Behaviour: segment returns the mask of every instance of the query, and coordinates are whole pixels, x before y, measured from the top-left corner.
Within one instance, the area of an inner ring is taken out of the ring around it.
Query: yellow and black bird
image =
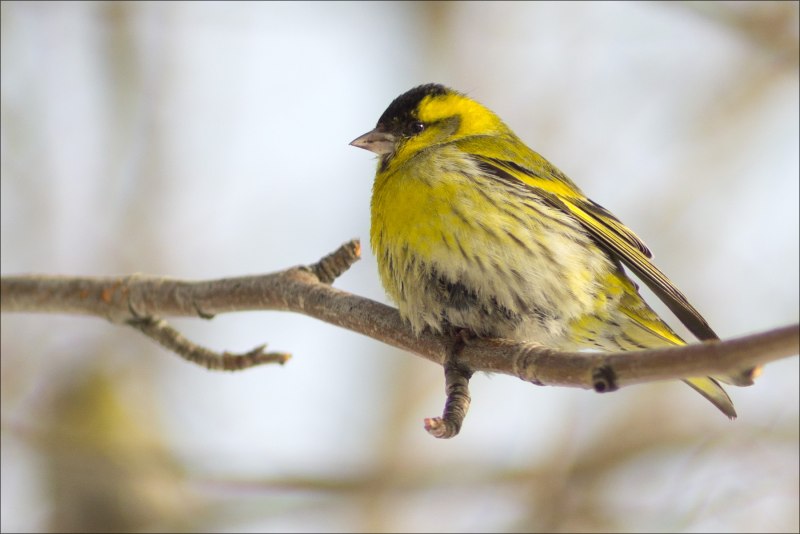
[[[478,335],[532,341],[561,350],[596,349],[611,351],[645,349],[685,344],[683,340],[649,307],[623,269],[623,264],[639,277],[700,340],[718,339],[706,321],[664,274],[651,263],[651,253],[644,243],[609,211],[586,197],[566,175],[520,140],[495,113],[465,95],[436,83],[413,88],[395,99],[379,119],[376,128],[350,143],[379,155],[371,202],[371,242],[385,289],[417,333],[428,327],[438,333],[455,326]],[[730,398],[713,377],[695,377],[684,380],[730,418],[737,416]]]

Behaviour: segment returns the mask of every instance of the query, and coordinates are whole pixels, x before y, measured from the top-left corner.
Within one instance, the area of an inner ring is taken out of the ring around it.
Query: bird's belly
[[[383,284],[401,312],[418,332],[427,327],[440,331],[451,326],[468,329],[480,335],[535,341],[552,346],[563,345],[570,323],[597,312],[597,294],[602,291],[604,277],[619,268],[585,233],[575,221],[556,209],[532,201],[508,200],[499,201],[493,213],[476,212],[468,202],[452,202],[447,206],[431,206],[429,198],[428,206],[416,216],[406,205],[405,228],[392,235],[391,226],[373,225],[373,247],[377,256]],[[416,229],[408,233],[409,224]]]

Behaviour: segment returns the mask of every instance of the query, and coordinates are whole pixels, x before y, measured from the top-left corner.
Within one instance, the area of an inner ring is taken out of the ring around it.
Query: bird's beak
[[[390,153],[394,151],[397,138],[393,134],[382,131],[377,128],[351,141],[350,145],[367,150],[382,156]]]

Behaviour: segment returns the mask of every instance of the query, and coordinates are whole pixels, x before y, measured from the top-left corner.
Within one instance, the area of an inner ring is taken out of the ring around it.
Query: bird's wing
[[[475,159],[482,170],[506,181],[514,179],[524,183],[553,206],[575,217],[598,243],[632,270],[668,307],[691,332],[701,340],[718,339],[718,337],[701,315],[667,277],[650,260],[652,255],[644,243],[609,211],[582,195],[579,189],[564,175],[540,156],[534,153],[543,170],[538,172],[513,162],[494,157],[476,155]]]

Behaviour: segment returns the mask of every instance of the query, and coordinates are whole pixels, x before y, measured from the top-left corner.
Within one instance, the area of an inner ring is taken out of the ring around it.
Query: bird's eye
[[[423,122],[419,121],[416,121],[411,123],[409,129],[411,134],[414,135],[421,133],[425,128],[426,126]]]

